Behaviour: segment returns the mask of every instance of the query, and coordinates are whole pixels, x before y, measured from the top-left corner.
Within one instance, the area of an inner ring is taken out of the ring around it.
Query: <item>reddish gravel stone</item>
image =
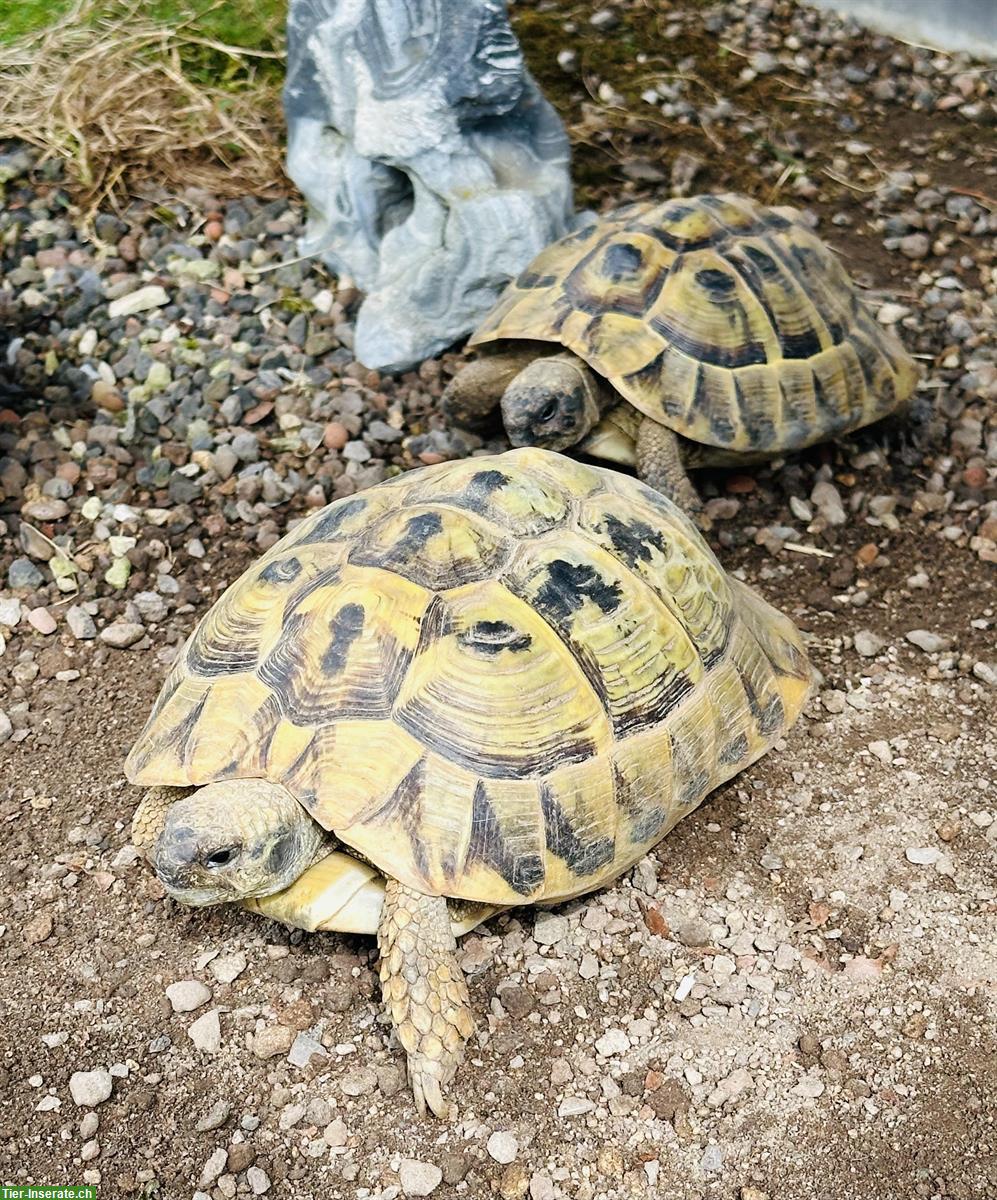
[[[91,399],[96,406],[111,412],[117,412],[122,410],[124,405],[121,395],[114,386],[99,378],[93,383],[91,391]]]
[[[727,478],[725,486],[728,492],[735,494],[747,494],[756,490],[757,485],[754,477],[743,475],[732,475]]]
[[[49,611],[44,607],[38,607],[29,611],[28,616],[29,623],[40,633],[44,635],[49,635],[55,632],[57,628],[56,622]]]

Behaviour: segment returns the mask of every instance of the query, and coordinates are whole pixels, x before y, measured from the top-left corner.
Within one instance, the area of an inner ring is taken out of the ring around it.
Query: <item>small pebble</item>
[[[253,1052],[258,1058],[265,1059],[286,1055],[290,1049],[294,1039],[294,1030],[282,1025],[269,1025],[256,1032],[253,1037]]]
[[[105,627],[100,633],[99,637],[102,642],[116,649],[124,649],[133,646],[145,636],[145,629],[143,625],[133,622],[122,621],[114,623]]]
[[[163,287],[159,285],[150,285],[135,290],[113,301],[108,306],[108,314],[112,319],[122,316],[127,316],[164,306],[169,303],[169,296]]]
[[[191,979],[187,979],[170,984],[166,989],[166,995],[175,1013],[183,1013],[193,1011],[207,1003],[211,1000],[212,994],[209,988],[199,981]]]
[[[533,937],[539,945],[548,946],[556,944],[566,937],[568,930],[568,919],[564,916],[545,913],[540,913],[535,920]]]
[[[952,644],[952,639],[921,629],[910,630],[905,635],[906,640],[926,653],[937,653],[950,648]]]
[[[76,1072],[71,1075],[69,1082],[70,1093],[75,1104],[79,1107],[95,1108],[110,1098],[113,1086],[111,1074],[102,1068],[86,1072]]]
[[[57,625],[55,620],[47,608],[39,607],[29,611],[28,616],[28,622],[40,633],[44,635],[50,635],[56,631]]]
[[[230,1116],[232,1107],[230,1102],[226,1099],[218,1099],[204,1116],[199,1119],[195,1127],[197,1131],[202,1132],[214,1130],[223,1126]]]
[[[219,1010],[211,1009],[196,1020],[188,1028],[188,1034],[196,1048],[206,1053],[213,1054],[219,1050],[221,1043],[221,1036]]]
[[[404,1195],[412,1197],[423,1197],[431,1195],[442,1181],[443,1171],[434,1164],[410,1158],[402,1159],[399,1169],[399,1179]]]
[[[874,657],[883,649],[886,643],[881,637],[868,630],[860,630],[855,633],[853,641],[857,653],[863,657]]]
[[[495,1131],[488,1139],[486,1148],[490,1157],[500,1164],[512,1163],[517,1157],[519,1147],[518,1142],[514,1135],[507,1131]]]

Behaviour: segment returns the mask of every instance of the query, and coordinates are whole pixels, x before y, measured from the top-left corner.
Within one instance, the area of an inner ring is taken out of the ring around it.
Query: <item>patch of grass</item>
[[[265,50],[277,48],[281,41],[287,6],[286,0],[256,0],[251,5],[213,0],[195,0],[191,3],[178,3],[174,0],[155,0],[142,5],[144,15],[153,22],[169,26],[186,24],[192,32],[204,37],[236,46]],[[73,8],[72,0],[0,0],[0,42],[9,42],[39,31],[57,21]],[[90,15],[112,17],[124,6],[112,0],[93,5]]]
[[[202,0],[74,0],[55,0],[44,7],[38,0],[0,0],[0,24],[9,36],[12,26],[22,28],[18,36],[0,44],[0,136],[17,138],[41,148],[46,158],[63,158],[83,197],[94,204],[111,191],[124,192],[147,177],[177,188],[196,184],[223,196],[249,191],[264,195],[287,189],[281,168],[284,124],[280,109],[285,1],[260,0],[252,6]]]

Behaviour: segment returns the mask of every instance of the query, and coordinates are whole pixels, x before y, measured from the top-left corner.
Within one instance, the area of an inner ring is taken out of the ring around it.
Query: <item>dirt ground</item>
[[[993,306],[993,237],[952,226],[930,267],[888,248],[873,193],[893,171],[923,171],[918,187],[984,197],[995,192],[994,126],[954,113],[848,102],[853,128],[841,128],[841,107],[814,103],[810,79],[797,97],[772,74],[740,82],[741,57],[730,75],[709,77],[710,89],[749,89],[751,119],[801,131],[800,174],[821,186],[779,198],[811,206],[825,235],[879,298],[908,305],[913,317],[899,332],[920,355],[928,383],[909,417],[753,473],[699,476],[717,519],[711,538],[720,559],[798,621],[822,678],[804,716],[775,751],[713,795],[616,886],[547,914],[520,910],[496,918],[460,943],[480,1030],[453,1091],[460,1113],[449,1126],[415,1117],[400,1052],[379,1014],[375,947],[365,938],[294,933],[238,909],[184,910],[167,899],[127,846],[135,796],[121,765],[155,697],[171,653],[221,585],[237,577],[258,552],[236,525],[208,537],[210,499],[192,501],[207,553],[184,561],[182,600],[130,650],[17,626],[0,661],[0,708],[29,699],[28,735],[0,744],[0,967],[0,1176],[7,1182],[95,1182],[102,1197],[273,1196],[387,1200],[400,1196],[682,1200],[997,1200],[997,592],[991,552],[997,515],[994,390],[943,408],[975,359],[993,360],[994,326],[959,351],[928,294],[946,272],[963,280],[972,319]],[[602,126],[586,105],[598,79],[556,84],[549,53],[536,70],[573,128],[586,202],[668,189],[676,144],[693,146],[704,162],[694,190],[734,187],[768,199],[785,159],[749,160],[764,140],[749,120],[734,124],[722,149],[687,130]],[[630,4],[604,39],[607,82],[629,88],[634,22],[663,9]],[[887,75],[897,44],[881,38],[860,42],[870,78]],[[112,1090],[97,1103],[76,1102],[69,1079],[96,1071]],[[832,481],[845,503],[842,522],[827,521],[813,486]],[[203,984],[198,1006],[177,1012],[165,989],[185,979]],[[857,56],[852,32],[831,45],[822,81]],[[792,38],[788,6],[766,6],[758,26]],[[0,564],[5,574],[15,556],[16,503],[8,504]],[[850,137],[869,145],[850,175],[836,162]],[[663,182],[631,168],[650,159],[664,166]],[[547,9],[529,5],[519,32],[526,35]],[[274,509],[281,531],[302,505]],[[906,635],[921,630],[938,636],[926,649]],[[707,58],[700,32],[685,52]],[[595,5],[577,6],[583,32]],[[824,15],[806,27],[840,29]]]
[[[84,1168],[71,1100],[42,1118],[36,1104],[49,1092],[63,1096],[69,1072],[118,1063],[112,1098],[98,1109],[102,1194],[188,1195],[214,1146],[228,1146],[243,1113],[262,1119],[247,1139],[280,1195],[387,1196],[399,1156],[439,1162],[464,1154],[465,1180],[440,1194],[487,1195],[503,1173],[482,1149],[487,1130],[512,1129],[529,1173],[567,1169],[566,1195],[732,1196],[752,1185],[773,1197],[989,1197],[997,1190],[993,838],[980,819],[994,811],[994,698],[960,680],[932,680],[923,653],[904,644],[903,631],[923,624],[957,633],[961,650],[993,647],[969,622],[992,610],[993,592],[970,557],[954,552],[920,603],[903,585],[910,570],[937,557],[936,539],[907,534],[877,579],[877,598],[862,617],[891,647],[871,664],[843,646],[841,618],[829,613],[807,622],[828,688],[864,702],[832,716],[816,703],[782,749],[715,794],[654,852],[651,897],[624,880],[613,893],[567,907],[572,941],[595,944],[604,970],[587,982],[566,972],[554,1006],[544,1008],[552,979],[534,971],[533,913],[514,913],[472,936],[473,999],[480,1014],[494,1012],[459,1081],[460,1124],[447,1130],[415,1118],[407,1092],[349,1097],[340,1090],[344,1067],[400,1062],[377,1022],[373,949],[360,939],[294,935],[238,910],[183,911],[163,899],[138,866],[114,870],[134,803],[119,766],[159,686],[146,656],[106,656],[78,686],[51,684],[52,701],[71,700],[64,727],[6,751],[4,820],[8,890],[3,1009],[5,1174],[14,1179],[78,1181]],[[724,1008],[700,1023],[669,998],[686,967],[710,983],[710,949],[651,936],[640,916],[649,903],[673,926],[682,914],[741,914],[744,928],[786,942],[800,955],[759,1017]],[[603,1098],[582,1118],[557,1115],[584,1062],[581,1084],[602,1073],[626,1080],[691,1062],[718,1080],[744,1064],[754,1084],[734,1105],[690,1104],[677,1130],[648,1106],[615,1118]],[[256,1024],[275,1020],[295,1029],[319,1023],[334,1060],[304,1069],[256,1058],[246,1045]],[[223,1047],[211,1058],[195,1050],[185,1030],[193,1015],[172,1013],[165,986],[187,977],[206,979],[222,1015]],[[651,1032],[609,1070],[590,1057],[603,1028],[649,1012]],[[283,1112],[322,1098],[350,1130],[345,1153],[335,1156],[306,1114],[289,1131],[280,1127]],[[792,611],[822,573],[800,557],[763,582],[767,595]],[[234,983],[215,985],[204,959],[242,953],[249,964]],[[907,862],[907,847],[944,845],[944,871]],[[232,1105],[233,1120],[218,1131],[198,1132],[195,1124],[219,1101]],[[496,987],[510,981],[526,994],[511,1014],[494,1015]],[[586,932],[585,914],[606,906],[619,926],[612,936]],[[572,1063],[571,1087],[550,1083],[551,1061]],[[742,562],[751,581],[772,567],[755,551]],[[701,1168],[705,1148],[721,1148],[724,1165],[712,1175]],[[882,739],[890,742],[890,764],[867,750]],[[800,1095],[802,1079],[824,1084],[820,1096]],[[849,978],[848,961],[881,965]],[[658,1165],[654,1186],[641,1163]]]

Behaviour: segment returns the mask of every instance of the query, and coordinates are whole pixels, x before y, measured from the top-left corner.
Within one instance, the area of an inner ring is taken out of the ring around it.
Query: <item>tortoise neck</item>
[[[565,351],[559,354],[552,356],[551,360],[569,367],[580,377],[584,387],[586,415],[589,421],[589,431],[620,403],[620,398],[606,380],[591,368],[580,356],[570,351]]]

